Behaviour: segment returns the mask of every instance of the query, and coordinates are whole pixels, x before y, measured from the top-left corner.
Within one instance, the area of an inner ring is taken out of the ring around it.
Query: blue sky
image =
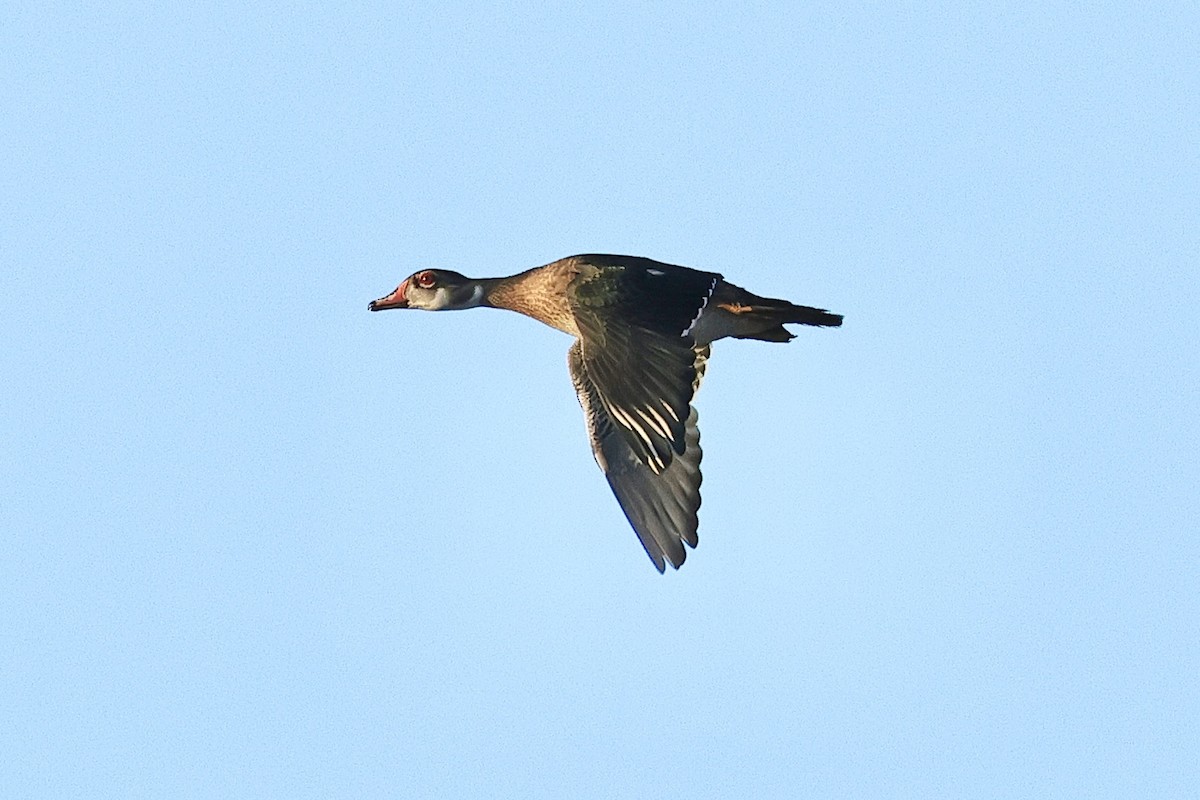
[[[1200,785],[1200,548],[1197,543],[1200,255],[1200,18],[1193,5],[874,5],[466,4],[445,7],[42,3],[0,11],[0,182],[0,375],[0,719],[0,794],[6,797],[1181,797]],[[719,342],[698,400],[705,452],[700,544],[679,573],[655,573],[593,463],[565,365],[568,338],[513,314],[368,314],[365,305],[421,266],[501,276],[577,252],[631,253],[720,272],[749,289],[846,314],[842,330],[801,330],[792,344]]]

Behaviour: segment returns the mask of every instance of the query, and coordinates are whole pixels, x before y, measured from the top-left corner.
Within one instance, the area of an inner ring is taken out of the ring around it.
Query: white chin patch
[[[440,287],[435,290],[429,304],[425,307],[429,310],[441,310],[446,308],[450,302],[450,294],[448,289],[444,287]]]

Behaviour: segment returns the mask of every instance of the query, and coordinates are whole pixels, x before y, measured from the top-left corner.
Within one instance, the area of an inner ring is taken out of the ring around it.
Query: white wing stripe
[[[713,279],[708,291],[703,299],[700,307],[696,315],[686,328],[681,332],[680,336],[684,337],[690,334],[702,316],[711,297],[715,290],[719,277]]]
[[[610,404],[606,404],[609,411],[619,422],[627,428],[635,432],[652,451],[653,449],[653,442],[643,426],[638,422],[633,419],[620,408]]]
[[[636,409],[637,413],[658,432],[661,436],[669,441],[671,440],[670,428],[660,414],[652,408],[648,409]]]
[[[645,445],[649,461],[648,465],[655,474],[659,474],[667,466],[656,450],[650,436],[642,425],[619,407],[604,401],[605,407],[613,418],[637,435]]]

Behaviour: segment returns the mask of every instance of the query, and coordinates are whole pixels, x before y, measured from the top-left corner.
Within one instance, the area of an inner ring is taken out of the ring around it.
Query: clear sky
[[[1200,324],[1200,15],[1194,4],[582,4],[138,4],[18,3],[0,11],[0,377],[0,797],[25,797],[1079,797],[1185,797],[1200,787]],[[368,313],[365,305],[422,266],[501,276],[578,252],[630,253],[719,272],[751,290],[845,313],[842,330],[800,329],[794,343],[719,342],[698,400],[705,453],[700,545],[679,573],[656,574],[594,465],[564,361],[569,338],[512,313]]]

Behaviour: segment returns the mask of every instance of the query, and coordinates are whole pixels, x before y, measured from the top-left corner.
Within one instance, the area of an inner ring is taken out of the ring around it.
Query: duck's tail
[[[824,327],[840,327],[844,316],[831,313],[824,309],[793,304],[787,301],[767,298],[755,298],[755,302],[747,305],[733,304],[726,310],[741,317],[748,322],[753,321],[753,330],[745,330],[735,335],[736,338],[753,339],[774,342],[787,342],[796,336],[784,328],[784,324],[800,324]]]

